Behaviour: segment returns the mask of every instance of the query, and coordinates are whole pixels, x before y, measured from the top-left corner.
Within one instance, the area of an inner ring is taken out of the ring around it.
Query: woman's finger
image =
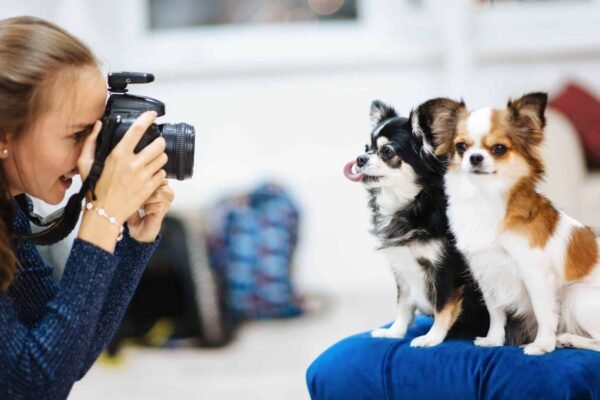
[[[173,189],[169,186],[168,186],[164,189],[168,200],[170,201],[168,202],[173,202],[175,197],[175,193]]]
[[[161,169],[159,169],[147,182],[146,184],[145,199],[148,199],[160,186],[163,180],[166,176],[166,174],[165,170]]]
[[[147,164],[145,166],[145,170],[153,175],[159,170],[165,166],[168,160],[168,156],[164,153],[161,153],[157,156]],[[161,184],[162,186],[162,181]]]
[[[166,178],[156,190],[143,204],[149,204],[157,202],[166,201],[172,202],[174,199],[175,193],[172,188],[168,185],[168,181]]]
[[[144,214],[147,215],[159,215],[166,214],[166,213],[170,208],[170,203],[166,203],[162,202],[164,203],[157,203],[144,206]]]
[[[160,192],[160,188],[159,190],[149,197],[143,204],[146,205],[158,203],[163,202],[169,202],[170,200],[169,194],[165,192]]]
[[[138,153],[135,157],[134,164],[141,166],[145,166],[161,154],[165,152],[166,148],[166,142],[164,138],[158,137],[149,144]]]
[[[133,152],[133,151],[141,139],[144,134],[147,130],[157,118],[157,113],[154,111],[147,111],[140,115],[131,125],[123,137],[117,145],[117,147],[121,148],[127,152]]]

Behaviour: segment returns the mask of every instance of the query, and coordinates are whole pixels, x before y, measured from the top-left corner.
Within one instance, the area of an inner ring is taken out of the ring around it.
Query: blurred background
[[[552,100],[548,118],[547,141],[548,178],[542,188],[560,208],[598,230],[600,223],[600,0],[159,0],[23,0],[16,2],[2,0],[0,18],[26,14],[50,19],[86,42],[103,62],[107,71],[143,71],[155,73],[155,83],[131,87],[131,92],[158,98],[168,106],[163,122],[186,122],[196,126],[196,153],[193,179],[172,184],[177,194],[161,258],[156,260],[143,292],[134,301],[146,321],[140,325],[134,313],[111,357],[102,358],[72,392],[72,399],[132,399],[187,398],[307,399],[303,374],[312,360],[338,339],[376,327],[394,318],[395,283],[370,234],[364,188],[343,178],[342,166],[361,152],[370,135],[369,105],[376,98],[393,104],[402,116],[423,101],[436,96],[462,97],[469,107],[504,106],[508,98],[532,91],[548,91]],[[151,315],[165,303],[173,306]],[[138,336],[137,345],[129,345],[131,336]],[[60,256],[54,258],[59,270]]]

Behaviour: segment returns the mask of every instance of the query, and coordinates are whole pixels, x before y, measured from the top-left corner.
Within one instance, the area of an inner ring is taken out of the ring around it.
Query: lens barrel
[[[178,180],[184,180],[192,177],[193,173],[195,140],[195,130],[193,126],[185,123],[178,123],[176,124],[166,123],[158,126],[162,136],[166,142],[166,147],[165,151],[169,158],[167,163],[164,168],[168,178],[174,178]]]

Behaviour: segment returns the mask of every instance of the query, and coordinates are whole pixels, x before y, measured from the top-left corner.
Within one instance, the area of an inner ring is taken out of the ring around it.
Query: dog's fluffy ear
[[[539,144],[543,139],[543,131],[546,122],[545,117],[545,110],[547,105],[548,97],[546,93],[540,92],[535,92],[524,95],[516,100],[509,100],[507,104],[507,108],[509,112],[511,124],[515,127],[517,136],[524,144],[533,145]]]
[[[465,104],[462,100],[458,102],[454,100],[446,98],[436,98],[427,101],[420,105],[417,109],[412,111],[410,117],[412,128],[414,134],[423,138],[423,148],[427,151],[438,156],[442,156],[448,154],[453,148],[452,144],[456,133],[458,123],[462,116],[466,116],[467,112]]]
[[[371,103],[370,114],[371,121],[373,128],[374,128],[382,122],[386,120],[397,116],[397,114],[393,107],[386,104],[379,100],[375,100]]]

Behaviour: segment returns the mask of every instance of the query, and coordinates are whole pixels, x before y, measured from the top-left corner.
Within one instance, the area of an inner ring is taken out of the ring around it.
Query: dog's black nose
[[[359,168],[362,168],[368,162],[369,158],[369,156],[364,154],[358,157],[357,158],[357,164]]]
[[[471,166],[476,166],[480,164],[484,159],[484,157],[480,154],[474,154],[470,156],[470,163],[473,165]]]

